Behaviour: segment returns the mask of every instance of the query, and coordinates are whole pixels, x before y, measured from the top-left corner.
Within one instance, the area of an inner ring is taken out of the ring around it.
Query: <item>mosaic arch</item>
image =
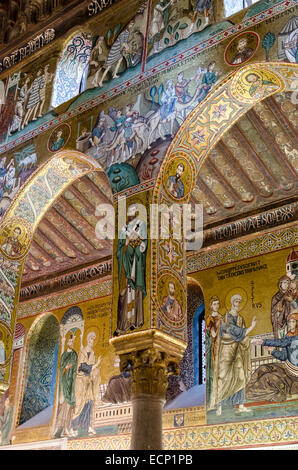
[[[204,161],[210,151],[217,143],[228,129],[234,125],[236,121],[256,104],[271,95],[285,91],[294,91],[297,81],[297,64],[275,63],[255,63],[240,68],[223,79],[203,102],[192,111],[177,133],[170,146],[164,159],[155,185],[152,203],[169,206],[176,203],[182,210],[182,205],[188,202],[192,191],[195,186],[196,178]],[[184,242],[177,240],[170,233],[170,240],[152,240],[152,289],[151,326],[162,330],[183,340],[187,339],[187,311],[186,298],[180,295],[181,287],[186,293],[186,267]],[[182,316],[179,324],[174,325],[162,311],[161,286],[165,285],[165,279],[174,285],[177,299],[181,306]],[[173,179],[179,166],[182,174],[178,188],[173,185]],[[163,254],[168,251],[168,257]],[[168,250],[170,244],[172,249]]]
[[[10,206],[2,220],[0,228],[0,284],[3,295],[0,301],[0,325],[6,333],[4,347],[4,361],[0,362],[0,390],[6,390],[9,386],[12,357],[12,350],[11,345],[15,327],[16,315],[22,272],[26,256],[30,248],[34,233],[39,223],[47,211],[55,202],[60,195],[76,180],[93,171],[104,172],[101,166],[92,158],[78,151],[66,150],[57,153],[37,170],[25,183]]]

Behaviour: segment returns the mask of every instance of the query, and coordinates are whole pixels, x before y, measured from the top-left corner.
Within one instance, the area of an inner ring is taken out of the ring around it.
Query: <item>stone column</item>
[[[132,396],[133,416],[131,446],[132,450],[162,450],[162,413],[166,395],[169,375],[179,374],[179,363],[182,358],[187,343],[185,343],[157,330],[148,330],[117,337],[109,341],[114,345],[116,353],[120,356],[120,371],[130,371],[132,379]]]

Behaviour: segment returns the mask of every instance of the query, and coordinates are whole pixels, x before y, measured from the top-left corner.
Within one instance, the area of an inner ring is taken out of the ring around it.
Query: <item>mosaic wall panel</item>
[[[107,296],[111,294],[112,284],[111,279],[93,284],[93,283],[88,284],[88,287],[83,287],[58,294],[45,297],[32,301],[19,304],[17,310],[17,318],[24,318],[36,315],[42,312],[50,311],[76,304],[88,300],[92,300],[99,297]]]
[[[297,226],[289,227],[290,228],[270,232],[256,238],[252,237],[251,240],[245,240],[242,242],[227,243],[226,246],[197,254],[189,256],[187,259],[187,272],[190,273],[199,271],[221,265],[234,262],[240,260],[246,259],[263,254],[289,247],[297,245],[298,241],[297,232]]]
[[[246,448],[252,446],[259,446],[261,442],[267,445],[278,444],[295,443],[297,435],[297,418],[285,418],[277,420],[256,421],[251,423],[241,423],[233,425],[228,424],[217,426],[204,426],[189,428],[164,430],[163,435],[163,446],[164,450],[184,450],[225,449]],[[130,442],[130,435],[121,436],[107,436],[102,438],[68,441],[68,450],[129,450]]]

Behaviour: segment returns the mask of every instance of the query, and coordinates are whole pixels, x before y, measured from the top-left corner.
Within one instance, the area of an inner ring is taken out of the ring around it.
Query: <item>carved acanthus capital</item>
[[[164,398],[167,390],[169,375],[179,374],[179,359],[171,356],[164,352],[159,351],[153,348],[142,350],[120,356],[120,371],[129,371],[132,378],[132,397],[142,394],[148,394],[158,396]]]
[[[158,397],[165,398],[168,382],[169,375],[178,375],[180,371],[179,364],[187,344],[157,330],[148,330],[126,335],[110,340],[120,358],[120,368],[121,372],[129,372],[132,379],[132,398],[142,394],[149,394]]]

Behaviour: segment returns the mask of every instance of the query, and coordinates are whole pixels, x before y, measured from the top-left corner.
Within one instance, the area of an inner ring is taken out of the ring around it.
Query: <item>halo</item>
[[[250,83],[251,82],[247,81],[247,77],[250,75],[254,75],[258,76],[261,80],[263,79],[262,75],[259,71],[251,70],[253,71],[248,71],[243,77],[243,81],[245,81],[245,83],[250,84]]]
[[[224,303],[227,311],[229,312],[231,308],[231,305],[230,300],[233,295],[237,294],[241,295],[242,299],[242,302],[241,302],[239,311],[243,310],[246,306],[248,301],[248,296],[246,290],[241,287],[235,287],[228,291],[225,297],[225,301]]]
[[[86,331],[85,331],[83,339],[83,344],[87,343],[87,338],[89,334],[89,333],[94,332],[96,335],[95,342],[94,340],[93,348],[95,349],[99,341],[100,333],[100,331],[98,327],[94,325],[91,326],[90,325]]]

